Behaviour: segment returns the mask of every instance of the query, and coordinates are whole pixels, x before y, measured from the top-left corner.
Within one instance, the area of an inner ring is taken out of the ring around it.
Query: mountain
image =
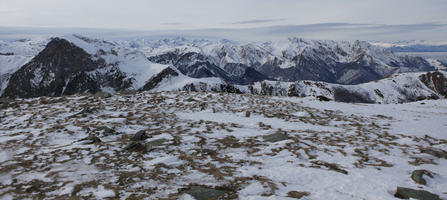
[[[151,46],[152,48],[142,47],[152,62],[164,64],[172,64],[185,74],[194,78],[211,77],[219,77],[230,83],[239,84],[245,84],[268,79],[282,81],[314,80],[332,83],[349,84],[357,84],[379,79],[397,73],[423,71],[429,71],[435,69],[424,59],[419,57],[403,56],[396,55],[392,51],[360,41],[350,42],[321,41],[305,40],[296,38],[289,38],[288,40],[260,43],[243,43],[225,40],[215,42],[202,40],[192,41],[178,39],[173,41],[165,40],[150,42],[140,46]],[[251,72],[246,70],[251,68]]]
[[[80,93],[104,91],[111,92],[130,89],[137,89],[143,86],[146,80],[166,67],[166,66],[152,63],[147,60],[143,53],[120,47],[113,43],[105,41],[91,39],[75,35],[70,37],[60,38],[52,38],[45,48],[30,61],[11,74],[7,85],[2,92],[4,97],[8,97],[12,98],[19,97],[58,96]]]
[[[150,80],[153,87],[149,88],[150,91],[178,91],[211,92],[243,93],[247,94],[270,96],[297,97],[315,97],[321,100],[354,103],[374,103],[381,104],[402,103],[418,101],[428,99],[436,99],[447,98],[447,72],[434,71],[436,72],[418,73],[407,73],[397,74],[387,78],[366,83],[354,85],[347,85],[335,84],[317,81],[300,81],[292,82],[270,81],[263,81],[248,85],[231,85],[224,82],[189,78],[178,73],[163,77],[159,77],[158,82],[153,82],[154,78]]]
[[[421,73],[409,73],[398,75],[400,84],[395,84],[385,77],[400,73],[426,71],[434,69],[431,62],[419,57],[399,56],[386,49],[377,47],[365,42],[310,41],[294,38],[282,41],[259,43],[244,43],[226,40],[215,41],[201,40],[187,40],[182,38],[150,41],[139,40],[125,41],[107,41],[88,38],[76,35],[44,39],[48,42],[45,46],[40,43],[28,45],[28,49],[41,49],[32,59],[28,56],[20,62],[11,64],[6,63],[7,73],[3,73],[1,93],[3,97],[13,98],[20,97],[24,98],[44,96],[60,96],[81,93],[111,92],[129,90],[169,91],[173,90],[240,93],[287,96],[311,96],[338,101],[373,103],[392,103],[413,101],[422,99],[443,97],[444,79],[429,75],[421,79]],[[3,53],[0,57],[15,56],[16,51]],[[387,97],[378,98],[380,92]],[[433,82],[437,87],[426,86]],[[437,72],[440,76],[444,77],[444,72]],[[386,85],[395,85],[390,90]],[[377,81],[377,85],[368,81]],[[22,66],[17,65],[26,61]]]
[[[26,39],[17,40],[11,41],[0,41],[0,96],[2,92],[6,87],[12,74],[18,70],[21,67],[27,63],[41,51],[45,46],[48,41],[44,39],[37,38],[32,40]]]

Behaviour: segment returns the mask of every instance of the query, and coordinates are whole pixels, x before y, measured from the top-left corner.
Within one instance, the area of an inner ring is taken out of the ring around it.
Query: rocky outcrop
[[[411,189],[409,188],[397,187],[397,189],[394,196],[401,199],[409,199],[428,200],[441,200],[439,196],[439,195],[434,194],[424,190],[417,190]]]
[[[434,71],[436,72],[429,72],[420,76],[420,80],[429,88],[435,91],[439,94],[445,96],[443,97],[447,97],[447,79],[444,75],[444,74],[438,71]]]
[[[179,76],[179,73],[178,73],[173,69],[169,67],[156,75],[148,80],[146,84],[139,90],[144,91],[146,91],[151,90],[157,87],[163,80],[171,77],[175,77]]]

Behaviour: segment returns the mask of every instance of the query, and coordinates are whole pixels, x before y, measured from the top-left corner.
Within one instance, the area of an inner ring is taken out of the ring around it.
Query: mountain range
[[[299,38],[289,38],[285,40],[266,42],[241,42],[226,40],[213,41],[205,40],[189,40],[182,38],[146,41],[142,40],[108,41],[89,38],[77,35],[70,35],[61,37],[32,40],[6,41],[0,42],[0,95],[8,98],[70,95],[80,93],[113,92],[127,90],[181,90],[226,92],[290,96],[318,96],[322,99],[351,102],[378,103],[398,103],[430,98],[443,98],[446,94],[445,72],[421,73],[432,71],[437,67],[422,57],[397,55],[388,49],[361,42],[304,40]]]

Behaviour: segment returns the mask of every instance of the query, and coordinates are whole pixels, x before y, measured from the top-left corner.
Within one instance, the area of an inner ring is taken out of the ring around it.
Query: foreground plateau
[[[418,190],[418,194],[433,199],[446,199],[447,193],[447,101],[443,99],[400,104],[352,104],[336,102],[323,102],[310,98],[274,97],[243,94],[176,92],[142,92],[133,94],[124,93],[19,99],[3,104],[0,114],[0,199],[67,199],[72,198],[115,199],[323,199],[394,199],[398,196],[407,195],[409,189]]]

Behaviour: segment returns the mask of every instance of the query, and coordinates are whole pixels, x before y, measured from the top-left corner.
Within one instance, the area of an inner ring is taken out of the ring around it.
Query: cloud
[[[161,25],[171,26],[184,25],[184,23],[180,22],[168,22],[166,23],[161,23]]]
[[[174,24],[174,28],[154,31],[134,30],[109,30],[105,29],[53,28],[24,28],[0,27],[0,40],[3,38],[12,38],[23,37],[27,34],[45,35],[58,34],[66,35],[67,34],[78,33],[93,37],[98,37],[108,39],[130,39],[135,38],[160,39],[180,36],[195,39],[227,39],[247,41],[263,41],[280,39],[284,39],[290,37],[296,37],[308,39],[323,40],[354,40],[377,41],[382,41],[386,42],[404,40],[446,41],[445,35],[447,35],[447,24],[426,23],[422,24],[405,24],[397,25],[375,24],[328,23],[321,23],[317,24],[297,25],[270,26],[266,26],[254,28],[226,28],[182,30]]]
[[[280,18],[282,19],[263,19],[253,20],[239,21],[231,23],[232,24],[240,24],[238,25],[245,24],[254,24],[265,23],[276,22],[283,21],[287,20],[284,18]]]

